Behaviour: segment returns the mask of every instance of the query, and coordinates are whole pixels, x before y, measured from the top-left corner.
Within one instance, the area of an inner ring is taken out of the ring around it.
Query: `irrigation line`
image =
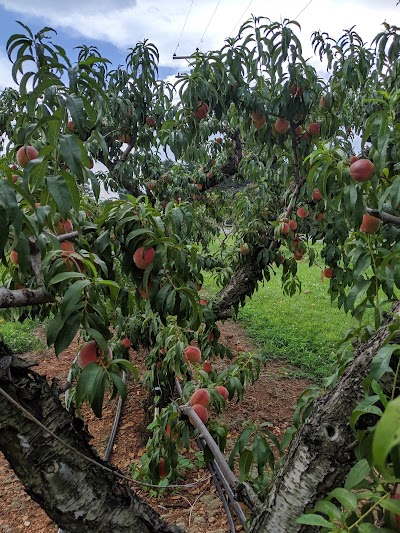
[[[225,490],[233,509],[243,525],[247,522],[246,516],[244,514],[237,501],[229,484],[216,460],[214,459],[206,466],[210,465],[209,471],[212,476],[223,504],[231,527],[233,522],[232,516],[230,511],[225,497],[223,494],[219,480],[220,480]],[[199,447],[204,451],[206,443],[200,436],[197,440]],[[182,396],[182,389],[178,380],[175,381],[179,396]]]

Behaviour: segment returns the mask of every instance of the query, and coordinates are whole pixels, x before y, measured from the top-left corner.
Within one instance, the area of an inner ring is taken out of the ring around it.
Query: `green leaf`
[[[332,502],[324,500],[322,500],[317,502],[315,506],[314,511],[322,513],[327,515],[332,522],[335,520],[340,521],[341,519],[341,510],[335,505]]]
[[[60,135],[60,147],[61,155],[70,170],[74,175],[78,177],[83,181],[82,158],[82,150],[83,148],[82,141],[79,140],[77,136],[70,134],[66,134],[64,135]]]
[[[328,497],[326,499],[329,501],[334,498],[339,501],[342,506],[347,510],[356,510],[358,505],[356,496],[351,492],[343,488],[339,487],[329,493]]]
[[[76,393],[75,397],[76,405],[78,410],[85,398],[87,399],[91,398],[94,394],[94,386],[100,375],[104,373],[104,369],[99,365],[95,363],[91,363],[85,367],[80,374],[79,377],[76,388]]]
[[[400,396],[389,402],[381,418],[376,426],[372,444],[372,457],[376,468],[386,476],[386,481],[396,482],[400,481],[395,478],[392,473],[392,470],[387,467],[387,460],[392,448],[400,444]]]
[[[308,515],[303,515],[299,517],[296,521],[296,523],[305,525],[318,526],[328,528],[329,530],[333,530],[336,526],[322,517],[322,516],[314,514],[306,514]]]
[[[394,373],[390,367],[390,361],[392,356],[395,351],[400,350],[400,345],[396,344],[384,345],[377,353],[372,360],[370,369],[371,375],[375,380],[379,381],[382,376],[387,372]]]
[[[79,329],[83,316],[83,311],[79,311],[70,315],[66,318],[64,323],[61,329],[58,334],[54,344],[55,352],[57,356],[61,353],[70,345]]]
[[[55,176],[47,176],[46,179],[48,188],[51,195],[55,201],[57,205],[59,211],[62,217],[66,218],[72,206],[72,197],[67,183],[62,175]]]
[[[379,528],[376,526],[372,524],[366,523],[362,523],[358,525],[358,529],[359,533],[395,533],[395,530],[387,528]]]
[[[247,477],[249,473],[253,460],[253,452],[247,449],[244,449],[241,453],[239,459],[239,468],[240,474],[239,479],[240,481],[244,481]]]
[[[344,488],[348,490],[352,489],[356,486],[363,481],[370,471],[370,466],[367,460],[364,458],[357,462],[351,469],[346,478]]]
[[[52,278],[48,284],[48,286],[56,284],[69,279],[79,278],[81,279],[85,277],[83,274],[76,272],[64,272],[58,274]]]
[[[117,390],[122,401],[123,402],[124,402],[127,396],[127,391],[126,386],[123,381],[119,375],[113,372],[109,371],[109,375]]]
[[[400,515],[400,501],[399,499],[387,498],[388,499],[384,499],[380,502],[380,506],[385,509],[396,514]]]

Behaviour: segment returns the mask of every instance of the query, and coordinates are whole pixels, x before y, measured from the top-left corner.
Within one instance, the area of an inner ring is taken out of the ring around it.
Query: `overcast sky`
[[[179,55],[188,55],[198,47],[203,51],[221,48],[226,37],[236,34],[239,27],[251,14],[268,17],[274,21],[286,18],[297,19],[302,27],[301,36],[306,56],[311,55],[310,36],[312,31],[319,29],[339,38],[343,30],[354,25],[365,41],[370,41],[381,29],[381,23],[385,21],[400,27],[400,6],[396,7],[397,0],[284,0],[277,1],[264,0],[77,0],[0,0],[0,88],[11,84],[10,65],[5,53],[5,44],[9,36],[21,31],[15,21],[20,20],[36,31],[46,25],[57,29],[58,35],[54,40],[72,54],[73,47],[82,44],[93,44],[98,46],[103,55],[112,60],[115,66],[124,61],[127,49],[146,38],[155,43],[160,52],[161,77],[170,76],[185,68],[185,61],[172,61],[174,51]]]

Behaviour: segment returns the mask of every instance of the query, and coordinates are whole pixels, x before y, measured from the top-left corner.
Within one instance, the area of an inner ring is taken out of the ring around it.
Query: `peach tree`
[[[290,295],[302,286],[297,274],[297,261],[319,262],[333,301],[360,319],[360,328],[350,332],[333,374],[320,390],[307,390],[299,402],[292,427],[280,443],[268,427],[248,423],[231,454],[231,467],[239,455],[239,482],[250,482],[265,502],[254,505],[251,531],[299,531],[314,526],[329,531],[375,531],[378,524],[393,528],[400,509],[396,496],[398,473],[398,439],[394,423],[397,413],[400,192],[398,169],[398,28],[387,25],[369,47],[351,28],[338,41],[318,32],[312,35],[313,48],[327,66],[325,78],[304,58],[294,22],[271,23],[268,19],[254,17],[219,51],[194,54],[190,72],[173,87],[158,79],[158,50],[147,40],[130,49],[124,66],[113,71],[95,47],[79,47],[75,63],[51,39],[48,27],[34,35],[29,28],[9,39],[7,48],[18,90],[6,89],[0,97],[0,123],[4,153],[0,162],[0,201],[2,277],[0,304],[8,317],[34,316],[47,321],[47,342],[60,357],[78,333],[84,348],[74,400],[76,410],[86,401],[100,417],[105,394],[126,396],[121,376],[124,368],[138,375],[129,357],[129,344],[149,346],[143,380],[150,391],[161,385],[161,394],[150,407],[162,410],[149,427],[152,433],[145,456],[133,475],[165,486],[180,474],[179,448],[188,448],[192,432],[184,403],[191,404],[223,451],[228,430],[216,420],[207,422],[211,404],[218,414],[227,399],[242,399],[247,384],[258,378],[263,358],[242,354],[223,371],[214,370],[213,359],[233,356],[219,341],[218,320],[232,317],[260,283],[281,272],[283,291]],[[16,449],[5,454],[29,490],[56,522],[71,531],[81,531],[79,521],[50,502],[57,487],[50,486],[44,499],[41,476],[24,477],[31,463]],[[61,410],[38,376],[28,379],[7,353],[0,384],[11,397],[24,387],[35,399],[36,412]],[[131,530],[173,531],[142,503],[129,521]],[[214,273],[222,290],[211,300],[199,296],[204,272]],[[119,517],[100,501],[90,526],[94,530],[106,519],[112,530]],[[74,435],[65,413],[63,439],[90,455],[83,437]],[[137,504],[137,496],[126,488],[116,507],[121,510]],[[183,385],[181,403],[170,403],[177,376]],[[111,474],[105,478],[104,494],[117,489]],[[94,469],[92,478],[81,477],[83,488],[99,481]],[[373,324],[362,323],[367,309],[373,309]],[[2,451],[10,437],[5,430],[0,441]],[[105,200],[101,186],[116,196]],[[312,246],[322,241],[320,258]],[[301,479],[300,488],[292,483],[293,475]],[[9,402],[1,408],[11,418]],[[46,458],[37,462],[46,471]],[[82,510],[89,502],[81,496]]]

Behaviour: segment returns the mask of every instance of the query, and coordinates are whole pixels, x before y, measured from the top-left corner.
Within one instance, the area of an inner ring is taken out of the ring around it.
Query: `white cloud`
[[[265,0],[253,0],[250,9],[243,11],[248,3],[241,0],[221,0],[213,16],[217,0],[204,0],[200,2],[194,2],[177,51],[177,55],[188,55],[195,51],[198,44],[203,51],[221,48],[237,22],[235,34],[241,24],[253,13],[258,16],[266,15],[272,20],[292,19],[298,15],[298,22],[303,26],[301,34],[306,56],[311,55],[310,36],[313,31],[320,29],[338,37],[348,28],[356,24],[356,29],[367,42],[381,29],[380,25],[384,20],[399,26],[400,7],[396,9],[395,0],[381,0],[377,3],[370,0],[336,0],[314,1],[299,15],[306,2],[299,4],[298,0],[288,0],[284,2],[269,2],[267,8]],[[11,11],[42,17],[48,25],[58,29],[68,30],[89,44],[91,39],[105,40],[124,50],[147,38],[160,49],[160,64],[164,66],[175,66],[178,70],[184,68],[185,60],[173,61],[172,56],[174,52],[191,4],[191,0],[170,0],[167,4],[158,0],[84,0],[69,0],[65,9],[60,9],[60,2],[53,0],[37,0],[30,2],[23,0],[0,0],[0,4]]]
[[[12,69],[12,65],[7,56],[7,55],[0,53],[0,90],[5,89],[3,88],[10,87],[17,88],[17,86],[12,78],[12,74],[11,73]]]

